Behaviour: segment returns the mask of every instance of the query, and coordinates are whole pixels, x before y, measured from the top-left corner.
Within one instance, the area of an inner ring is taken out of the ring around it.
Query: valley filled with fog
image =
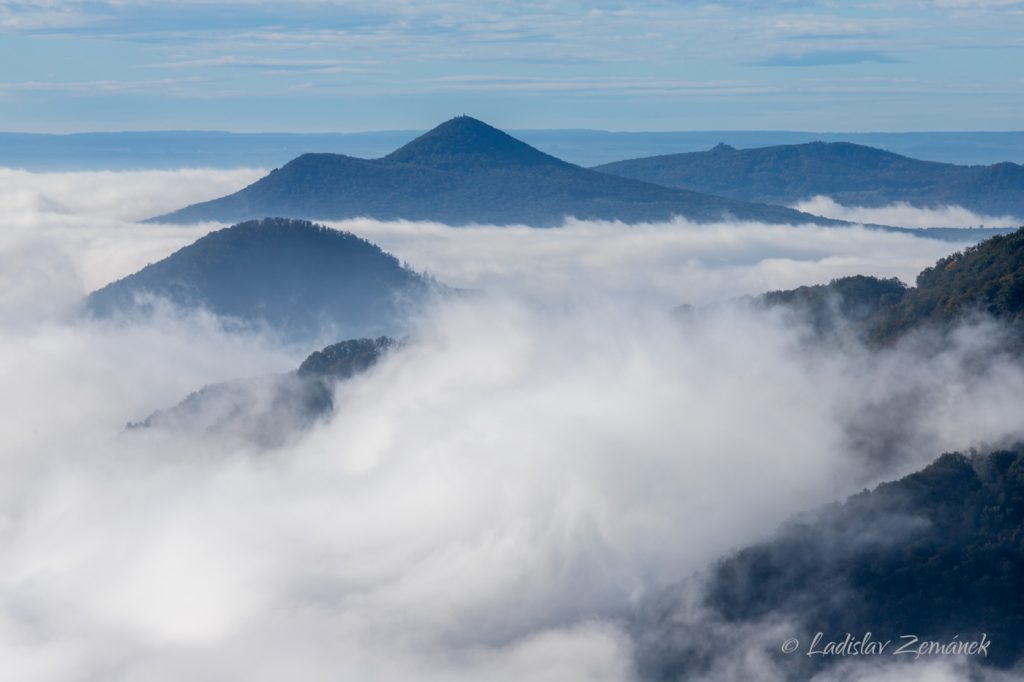
[[[210,384],[292,370],[318,347],[234,327],[206,311],[161,308],[142,322],[86,317],[82,297],[227,225],[175,226],[134,222],[240,189],[265,173],[260,169],[38,173],[4,169],[0,175],[0,421],[0,551],[5,563],[0,601],[0,660],[9,679],[49,681],[380,680],[637,680],[633,619],[651,598],[742,547],[765,539],[790,517],[920,469],[944,452],[1006,445],[1023,438],[1024,367],[1011,352],[1006,330],[987,318],[965,320],[940,347],[914,335],[877,350],[843,329],[826,343],[816,337],[810,321],[780,309],[753,305],[749,297],[859,274],[912,282],[920,271],[967,244],[863,228],[771,225],[749,222],[637,224],[573,220],[553,229],[357,219],[324,223],[367,240],[460,294],[433,299],[405,320],[404,339],[368,370],[334,386],[331,411],[273,447],[258,446],[236,428],[210,434],[124,427]],[[708,680],[788,679],[782,663],[744,652],[755,636],[739,629],[714,635],[724,642]],[[956,680],[966,674],[961,662],[941,659],[912,666],[828,669],[815,680]],[[898,214],[901,226],[935,225],[936,211],[899,206],[859,213],[834,204],[835,218],[880,222]],[[951,206],[937,216],[948,226],[972,226],[990,219]],[[798,208],[819,214],[830,208],[819,198]],[[784,620],[763,636],[790,637]]]

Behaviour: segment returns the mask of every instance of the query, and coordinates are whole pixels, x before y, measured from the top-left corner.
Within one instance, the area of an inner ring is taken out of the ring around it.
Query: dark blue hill
[[[598,166],[594,169],[627,178],[749,201],[789,205],[817,195],[825,195],[844,205],[879,206],[901,201],[923,207],[958,205],[983,214],[1024,216],[1024,166],[1012,163],[1001,163],[990,166],[966,166],[918,160],[879,149],[845,142],[813,142],[742,150],[721,144],[708,151],[674,154],[627,160]]]
[[[701,223],[729,218],[780,224],[835,223],[779,206],[760,205],[690,191],[678,190],[585,169],[550,156],[476,119],[463,116],[447,121],[381,159],[367,160],[336,154],[304,154],[237,193],[153,218],[153,222],[190,223],[205,221],[235,222],[268,216],[325,219],[364,217],[388,220],[432,220],[454,225],[477,223],[557,226],[567,217],[622,221],[628,223],[669,220],[677,215]]]
[[[436,285],[369,242],[354,235],[300,220],[267,219],[238,224],[209,234],[160,261],[91,294],[85,301],[90,312],[100,317],[146,314],[153,308],[151,298],[164,299],[186,309],[202,308],[250,327],[264,326],[290,340],[309,340],[394,333],[401,330],[404,317],[421,305]]]

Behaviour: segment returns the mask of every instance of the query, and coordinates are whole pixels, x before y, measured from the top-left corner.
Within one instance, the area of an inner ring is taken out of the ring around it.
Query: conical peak
[[[480,120],[467,115],[459,115],[448,120],[440,124],[429,132],[441,134],[454,135],[468,135],[482,137],[492,136],[499,137],[511,137],[502,131]]]
[[[462,115],[446,121],[385,157],[386,162],[405,163],[441,168],[526,165],[559,165],[564,163],[485,123],[469,116]]]

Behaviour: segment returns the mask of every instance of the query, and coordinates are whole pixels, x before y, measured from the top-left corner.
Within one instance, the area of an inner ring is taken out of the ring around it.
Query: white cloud
[[[919,271],[955,248],[951,243],[860,228],[845,229],[764,225],[753,223],[697,224],[681,222],[626,226],[615,223],[570,221],[560,229],[541,230],[525,227],[465,227],[455,230],[437,223],[381,222],[362,219],[328,223],[360,235],[455,287],[531,292],[543,296],[551,292],[602,292],[619,296],[653,297],[668,306],[684,302],[705,304],[743,295],[816,283],[826,283],[835,277],[860,274],[899,278],[911,283]]]
[[[41,173],[9,168],[0,168],[0,213],[20,215],[46,213],[125,220],[139,220],[178,208],[185,204],[215,198],[237,190],[266,174],[264,169],[243,168],[237,169],[196,169],[129,171],[92,171]]]
[[[945,8],[962,9],[998,9],[1012,7],[1024,6],[1024,2],[1020,0],[934,0],[934,4],[939,7]]]
[[[470,227],[454,230],[436,223],[381,222],[361,219],[331,224],[367,238],[452,286],[526,291],[595,290],[655,297],[666,304],[713,302],[740,295],[821,282],[852,273],[896,276],[911,282],[919,270],[951,251],[948,243],[859,229],[843,230],[746,224],[700,225],[680,222],[624,227],[614,223],[569,222],[562,230],[539,230],[523,227]],[[167,212],[187,204],[227,194],[261,177],[263,169],[37,173],[0,168],[0,215],[6,228],[0,234],[0,252],[21,254],[4,273],[5,295],[0,296],[0,310],[26,298],[62,304],[165,256],[221,225],[211,224],[187,227],[137,224],[131,221]],[[51,296],[42,296],[43,286],[48,286]]]
[[[246,453],[158,433],[118,435],[120,424],[230,371],[249,373],[281,368],[280,358],[261,365],[257,347],[177,326],[125,330],[53,327],[1,338],[7,383],[0,393],[6,449],[0,503],[5,571],[1,585],[4,661],[32,659],[31,627],[45,628],[55,662],[68,655],[83,676],[103,670],[111,680],[274,679],[289,671],[310,680],[346,678],[517,679],[527,672],[568,680],[630,679],[628,638],[613,624],[639,597],[767,531],[790,513],[854,490],[861,483],[844,435],[842,416],[907,385],[928,394],[925,424],[908,423],[912,466],[971,437],[997,436],[1020,428],[1013,396],[1024,390],[1020,370],[1000,364],[976,379],[959,372],[955,355],[935,365],[906,356],[874,365],[865,358],[803,358],[793,330],[772,317],[729,311],[686,329],[657,308],[591,300],[583,305],[554,301],[546,308],[500,297],[445,307],[423,323],[416,343],[338,393],[337,415],[294,446],[271,454]],[[68,680],[57,672],[40,680]]]
[[[157,67],[170,68],[191,68],[211,66],[237,67],[261,69],[270,72],[342,73],[352,73],[365,72],[370,61],[351,61],[332,59],[293,59],[224,55],[222,56],[172,61],[152,65]]]
[[[28,81],[0,83],[0,96],[14,93],[37,92],[92,96],[100,94],[130,93],[143,94],[167,95],[177,91],[182,84],[189,82],[189,79],[159,79],[157,80],[101,80],[79,81]]]
[[[0,274],[0,320],[17,310],[20,317],[45,315],[69,304],[88,291],[126,275],[191,242],[214,227],[210,225],[186,228],[136,224],[132,221],[160,214],[193,202],[213,198],[237,190],[265,173],[259,169],[207,170],[36,173],[0,167],[0,255],[7,264]],[[30,309],[24,304],[36,302]]]
[[[95,19],[77,8],[64,6],[54,2],[41,2],[37,0],[16,0],[12,2],[6,1],[0,3],[0,29],[8,31],[32,31],[69,29],[80,28],[95,23]]]
[[[926,208],[916,207],[906,202],[900,202],[880,207],[844,206],[825,196],[818,196],[798,203],[793,207],[799,210],[836,219],[865,224],[876,224],[915,228],[940,227],[977,227],[981,225],[989,227],[1016,227],[1024,224],[1024,218],[1009,216],[992,216],[978,214],[959,206],[945,206],[938,208]]]

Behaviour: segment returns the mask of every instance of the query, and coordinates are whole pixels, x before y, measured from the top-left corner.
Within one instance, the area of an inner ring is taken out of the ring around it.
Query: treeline
[[[874,345],[886,346],[915,329],[948,330],[952,325],[979,314],[990,315],[1017,327],[1024,317],[1024,227],[1010,234],[996,236],[944,258],[918,275],[914,287],[907,287],[897,279],[882,279],[861,275],[836,279],[825,285],[806,286],[790,290],[769,292],[757,299],[757,304],[768,307],[786,306],[806,316],[814,330],[823,334],[836,332],[842,329],[851,330]]]
[[[677,680],[706,673],[736,641],[749,636],[790,680],[810,679],[817,670],[840,662],[840,658],[782,655],[778,647],[790,635],[803,642],[802,655],[818,631],[828,640],[841,640],[847,632],[858,638],[870,631],[874,640],[899,642],[904,634],[937,641],[978,639],[983,632],[991,642],[987,655],[975,660],[983,665],[1009,667],[1024,658],[1024,444],[986,454],[947,453],[924,470],[795,519],[783,527],[773,539],[742,550],[722,560],[706,574],[658,596],[642,610],[635,624],[638,662],[646,679]],[[784,638],[757,641],[757,634],[770,632],[780,623],[786,624]],[[691,588],[700,579],[699,602],[693,603]]]

